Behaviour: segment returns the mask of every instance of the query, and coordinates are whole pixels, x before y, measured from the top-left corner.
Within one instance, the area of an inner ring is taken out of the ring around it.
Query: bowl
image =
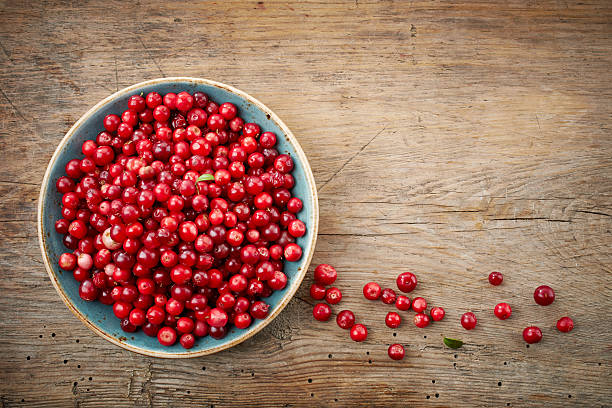
[[[50,161],[43,179],[38,206],[38,236],[45,266],[51,281],[66,306],[88,327],[101,337],[125,349],[146,355],[164,358],[188,358],[214,353],[238,344],[259,332],[277,316],[296,292],[306,273],[314,251],[318,226],[318,203],[316,185],[307,159],[295,136],[274,112],[250,95],[233,87],[212,80],[184,77],[171,77],[146,81],[118,91],[98,103],[81,117],[69,130],[59,144]],[[82,300],[78,293],[78,283],[74,279],[71,272],[61,270],[58,265],[58,258],[67,249],[63,246],[62,237],[54,229],[54,222],[61,217],[61,194],[56,191],[55,182],[63,174],[66,163],[72,158],[82,158],[81,145],[86,140],[95,139],[98,133],[103,130],[102,121],[107,114],[121,112],[126,109],[128,99],[131,95],[156,91],[160,93],[187,91],[191,93],[198,91],[206,92],[215,102],[231,102],[237,106],[240,114],[246,122],[254,122],[260,125],[262,132],[271,131],[277,134],[279,153],[290,153],[295,163],[293,174],[296,182],[292,193],[303,200],[304,206],[298,217],[307,225],[307,233],[296,241],[303,249],[303,257],[297,262],[286,262],[284,271],[289,279],[284,290],[274,292],[266,301],[271,306],[268,318],[261,320],[255,320],[249,328],[242,330],[232,327],[224,339],[216,340],[208,336],[198,339],[193,349],[183,349],[178,342],[170,347],[160,345],[155,337],[148,337],[141,331],[130,333],[123,332],[111,306]]]

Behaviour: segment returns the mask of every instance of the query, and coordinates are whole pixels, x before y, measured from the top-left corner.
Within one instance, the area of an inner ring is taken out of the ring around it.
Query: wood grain
[[[431,2],[427,1],[279,2],[261,1],[211,3],[90,1],[0,2],[0,345],[0,400],[3,406],[332,406],[574,406],[607,407],[612,405],[611,351],[612,179],[612,45],[611,2],[604,1]],[[340,272],[338,283],[345,296],[340,307],[352,309],[371,331],[367,343],[355,344],[332,322],[314,324],[308,292],[311,274],[287,309],[259,335],[228,351],[187,361],[165,361],[129,353],[98,338],[69,313],[53,289],[43,268],[36,239],[35,206],[43,171],[57,143],[75,120],[99,100],[126,85],[161,76],[200,76],[231,84],[255,96],[273,109],[296,134],[310,160],[319,188],[321,211],[320,235],[313,263],[332,262]],[[387,308],[363,301],[360,287],[371,279],[392,287],[394,276],[407,269],[416,272],[420,281],[416,294],[446,308],[447,319],[423,330],[415,328],[407,311],[402,326],[394,332],[383,325]],[[557,291],[556,303],[544,309],[530,299],[534,287],[545,282]],[[544,342],[526,349],[520,333],[527,324],[538,324],[544,331]],[[386,348],[392,341],[407,345],[407,358],[399,363],[387,359]],[[470,333],[459,327],[459,315],[468,309],[478,314],[479,326]],[[575,318],[577,328],[567,336],[553,329],[558,317],[569,314]],[[491,314],[498,301],[511,302],[514,312],[511,319],[502,323]],[[440,335],[461,337],[467,344],[456,352],[443,347]],[[501,270],[506,278],[502,287],[490,287],[485,278],[491,270]]]

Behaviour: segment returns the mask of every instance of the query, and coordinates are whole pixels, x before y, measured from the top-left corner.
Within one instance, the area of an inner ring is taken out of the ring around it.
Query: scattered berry
[[[439,321],[443,319],[445,315],[445,312],[443,308],[439,307],[433,307],[430,312],[431,317],[433,321]]]
[[[422,328],[423,328],[427,327],[430,323],[430,317],[423,313],[417,313],[414,317],[414,323],[417,327]]]
[[[381,301],[386,304],[391,304],[395,303],[396,299],[396,293],[392,289],[386,288],[382,290]]]
[[[382,293],[381,287],[376,283],[374,282],[369,282],[364,286],[363,291],[364,297],[369,300],[376,300],[380,298]]]
[[[410,309],[411,305],[411,300],[407,297],[403,295],[398,295],[400,296],[397,296],[395,304],[397,309],[401,311],[406,311]]]
[[[555,299],[555,293],[551,287],[544,285],[540,285],[542,286],[537,287],[534,293],[534,299],[537,304],[544,306],[550,305]]]
[[[401,360],[403,359],[405,355],[405,351],[402,345],[398,344],[391,344],[388,349],[388,353],[389,357],[393,360]]]
[[[399,290],[406,293],[410,292],[416,288],[417,284],[417,278],[413,273],[409,272],[404,272],[397,277],[396,282]]]
[[[330,305],[334,305],[340,302],[342,298],[342,294],[340,290],[335,287],[333,287],[326,290],[325,298],[326,302],[330,304]]]
[[[314,306],[313,311],[313,315],[316,320],[321,321],[328,321],[331,315],[331,310],[330,306],[324,303],[319,303]]]
[[[324,286],[333,284],[337,278],[337,274],[336,270],[333,266],[326,264],[320,264],[315,268],[314,275],[315,282],[316,282]]]
[[[344,310],[340,312],[339,312],[336,318],[336,321],[339,327],[343,329],[350,329],[354,326],[355,322],[355,317],[354,313],[348,310]]]
[[[320,300],[324,299],[326,294],[326,290],[324,286],[315,283],[311,285],[310,290],[310,295],[312,299],[316,300]]]
[[[461,320],[461,325],[467,330],[471,330],[475,328],[477,324],[477,320],[475,315],[471,312],[467,312],[462,315]]]
[[[386,316],[385,320],[385,324],[390,328],[396,328],[400,326],[401,322],[401,318],[399,314],[395,312],[389,312]]]
[[[491,285],[498,286],[503,282],[503,277],[502,273],[498,272],[491,272],[488,277],[488,279]]]
[[[574,323],[572,319],[569,317],[561,317],[563,318],[559,319],[556,325],[557,329],[561,332],[567,332],[565,333],[572,331],[574,327]]]
[[[499,318],[501,320],[505,320],[509,318],[511,316],[512,312],[510,305],[506,303],[500,303],[495,306],[494,311],[495,316]]]
[[[529,344],[532,344],[540,342],[542,338],[543,337],[542,332],[539,327],[533,326],[532,326],[525,328],[523,331],[523,337],[525,341]]]
[[[351,339],[357,342],[362,342],[366,340],[367,338],[367,329],[364,325],[360,324],[355,324],[350,330],[350,335]]]
[[[416,297],[418,298],[414,298],[412,304],[412,308],[415,312],[420,313],[426,310],[427,306],[427,303],[425,299],[421,297]]]

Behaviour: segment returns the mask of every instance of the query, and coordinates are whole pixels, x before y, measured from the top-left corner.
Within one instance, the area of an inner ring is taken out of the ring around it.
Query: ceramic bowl
[[[44,263],[51,281],[64,303],[83,323],[103,338],[125,349],[146,355],[165,358],[188,358],[214,353],[238,344],[259,332],[277,316],[294,295],[306,273],[314,251],[318,226],[318,203],[316,186],[308,161],[296,138],[278,116],[255,98],[231,86],[205,79],[178,77],[171,77],[147,81],[125,88],[102,100],[81,117],[64,136],[52,157],[45,173],[40,192],[38,211],[38,233]],[[61,270],[58,266],[58,258],[66,249],[63,245],[61,235],[54,231],[54,222],[61,217],[60,208],[61,196],[55,189],[56,180],[63,174],[66,163],[72,158],[82,158],[81,145],[85,140],[94,139],[102,129],[103,118],[110,113],[118,114],[127,108],[127,100],[132,95],[156,91],[161,94],[184,91],[190,92],[201,91],[207,93],[215,102],[231,102],[237,106],[240,114],[246,122],[254,122],[260,125],[262,130],[276,133],[278,140],[277,148],[282,153],[290,153],[295,163],[294,175],[296,183],[292,193],[303,200],[304,206],[298,217],[307,225],[307,234],[296,241],[303,249],[303,257],[297,262],[286,262],[284,271],[288,277],[288,284],[284,290],[274,292],[266,301],[271,307],[268,317],[263,320],[255,320],[248,329],[241,330],[233,327],[224,339],[216,340],[208,336],[197,340],[195,346],[189,350],[184,349],[177,343],[170,347],[161,346],[155,337],[148,337],[142,331],[127,333],[121,330],[118,319],[113,315],[112,307],[96,302],[86,302],[78,296],[78,284],[73,278],[72,273]]]

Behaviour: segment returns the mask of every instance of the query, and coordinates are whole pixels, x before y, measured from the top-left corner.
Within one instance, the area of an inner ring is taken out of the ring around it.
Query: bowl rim
[[[229,348],[241,343],[258,333],[280,314],[295,294],[304,278],[312,259],[317,239],[319,216],[318,196],[315,180],[309,163],[304,152],[296,138],[288,127],[274,112],[261,102],[247,93],[227,84],[203,78],[189,77],[165,77],[145,81],[123,88],[100,101],[79,118],[63,137],[54,152],[47,166],[42,182],[38,202],[37,226],[39,242],[45,268],[53,285],[64,303],[72,313],[97,335],[122,348],[144,355],[161,358],[191,358],[215,353]],[[303,167],[308,186],[311,190],[314,222],[312,238],[309,243],[309,249],[305,255],[305,262],[294,279],[292,287],[282,298],[278,306],[261,324],[245,332],[231,341],[208,349],[182,353],[166,352],[151,350],[123,342],[100,329],[88,320],[71,301],[64,291],[51,267],[51,263],[46,250],[46,244],[43,229],[43,204],[46,200],[46,187],[49,183],[51,170],[65,145],[86,120],[87,120],[102,106],[120,97],[133,92],[144,86],[170,83],[175,82],[189,82],[217,87],[239,96],[269,115],[285,134],[289,142],[293,147]]]

